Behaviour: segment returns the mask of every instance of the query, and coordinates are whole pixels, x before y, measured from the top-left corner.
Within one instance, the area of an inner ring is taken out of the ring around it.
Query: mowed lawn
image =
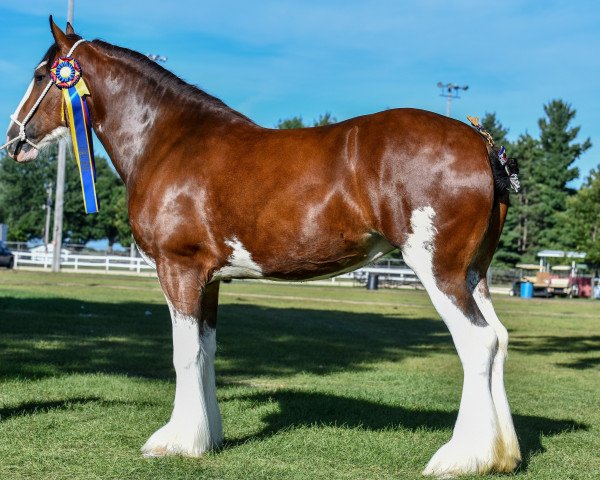
[[[222,285],[218,335],[217,372],[218,394],[224,421],[225,443],[222,449],[197,459],[173,458],[143,459],[139,451],[146,439],[169,419],[174,393],[169,313],[156,279],[144,278],[2,271],[0,277],[0,479],[330,479],[416,479],[434,451],[450,438],[460,398],[462,371],[450,338],[424,292],[413,290],[368,292],[362,289],[240,282]],[[512,334],[506,372],[507,388],[524,457],[515,477],[538,479],[600,479],[600,300],[527,300],[496,296],[497,310]]]

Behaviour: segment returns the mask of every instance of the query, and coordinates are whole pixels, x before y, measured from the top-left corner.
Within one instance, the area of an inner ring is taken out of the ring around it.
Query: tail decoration
[[[93,142],[91,134],[91,124],[90,117],[85,96],[90,94],[83,79],[80,64],[72,57],[60,57],[53,64],[50,71],[52,81],[62,91],[63,97],[62,108],[63,120],[65,115],[64,107],[66,107],[74,150],[80,175],[85,212],[89,214],[98,212],[99,208],[95,185],[96,179],[96,172],[93,153]]]
[[[517,193],[520,191],[521,187],[518,175],[519,171],[516,160],[509,157],[508,159],[504,145],[498,149],[490,133],[486,131],[480,123],[478,117],[467,116],[467,118],[471,124],[487,141],[491,149],[494,153],[498,161],[503,168],[507,175],[510,183],[510,187]]]

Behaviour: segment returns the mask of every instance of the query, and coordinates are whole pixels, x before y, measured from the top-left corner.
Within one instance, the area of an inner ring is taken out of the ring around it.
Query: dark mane
[[[140,70],[144,77],[153,79],[164,88],[170,90],[183,99],[200,103],[203,108],[233,116],[246,121],[253,122],[249,118],[238,112],[227,105],[221,100],[186,82],[171,72],[161,66],[144,55],[132,50],[126,48],[113,45],[98,39],[94,39],[91,43],[100,47],[112,56],[124,59],[129,62]]]

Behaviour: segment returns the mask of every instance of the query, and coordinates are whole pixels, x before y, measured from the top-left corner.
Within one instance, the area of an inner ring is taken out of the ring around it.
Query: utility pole
[[[65,175],[66,153],[67,143],[64,139],[59,142],[58,149],[57,172],[54,221],[53,232],[52,272],[60,272],[60,264],[62,245],[63,216],[64,206],[64,189]]]
[[[48,253],[49,234],[50,228],[50,223],[52,200],[53,186],[51,182],[46,183],[46,189],[47,197],[45,206],[46,214],[45,226],[44,233],[44,237],[45,253]]]
[[[450,83],[444,84],[442,82],[438,82],[436,87],[441,88],[441,92],[440,96],[447,98],[446,111],[446,116],[451,117],[451,102],[453,98],[461,98],[458,94],[459,90],[465,91],[469,88],[468,85],[460,86],[458,84],[454,84]]]
[[[64,188],[66,161],[67,140],[62,138],[59,142],[57,165],[57,177],[56,181],[55,210],[53,232],[53,247],[52,272],[60,272],[60,265],[62,245],[63,223],[64,197]],[[73,20],[74,0],[68,0],[68,22],[73,26]]]

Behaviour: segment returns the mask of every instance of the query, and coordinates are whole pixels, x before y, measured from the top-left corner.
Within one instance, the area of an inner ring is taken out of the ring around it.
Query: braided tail
[[[509,187],[518,193],[521,187],[518,175],[519,171],[517,160],[513,158],[508,158],[506,151],[504,146],[497,147],[491,134],[481,126],[477,117],[466,116],[472,125],[487,141],[489,157],[493,172],[496,187],[500,193],[506,192]]]

